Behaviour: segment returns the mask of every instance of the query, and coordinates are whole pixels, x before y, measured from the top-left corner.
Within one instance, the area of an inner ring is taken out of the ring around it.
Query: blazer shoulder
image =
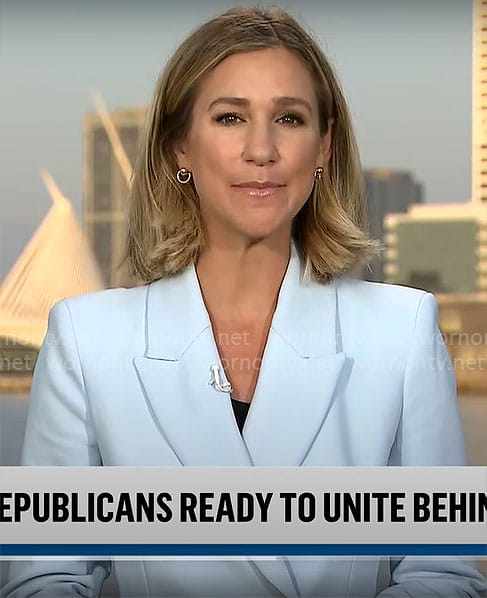
[[[347,277],[337,279],[337,285],[341,292],[363,302],[365,304],[369,303],[377,305],[384,304],[400,307],[398,309],[417,306],[423,300],[425,296],[431,294],[426,291],[411,287],[401,285],[378,282],[373,282]]]
[[[148,285],[143,285],[126,289],[122,287],[110,289],[68,297],[58,303],[65,304],[76,328],[86,325],[104,327],[109,325],[122,326],[126,323],[136,320],[138,315],[143,316],[147,293]]]
[[[404,286],[377,282],[372,282],[343,277],[337,281],[340,302],[346,312],[353,312],[355,321],[366,322],[375,326],[384,327],[391,324],[414,327],[422,304],[426,306],[426,311],[430,312],[434,320],[437,316],[437,305],[436,300],[432,294],[423,290]]]

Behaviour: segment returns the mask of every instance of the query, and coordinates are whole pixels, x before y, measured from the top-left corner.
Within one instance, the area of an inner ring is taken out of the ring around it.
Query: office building
[[[84,127],[84,174],[83,181],[84,225],[87,238],[99,264],[106,287],[130,286],[132,283],[125,267],[119,267],[123,253],[125,241],[128,203],[128,184],[116,155],[117,148],[110,138],[99,114],[91,112],[85,116]],[[146,107],[114,110],[110,114],[110,118],[117,132],[123,151],[131,164],[134,164],[140,137],[143,129]]]
[[[483,219],[474,206],[459,204],[449,204],[436,205],[411,206],[407,214],[389,214],[384,219],[386,250],[385,278],[387,282],[402,284],[420,288],[434,293],[472,293],[487,289],[487,281],[484,273],[487,254],[482,259],[482,248],[486,246],[484,239],[487,232],[487,218]]]
[[[375,239],[384,241],[384,217],[390,213],[405,213],[411,205],[422,201],[422,186],[414,180],[410,172],[387,169],[369,169],[364,171],[364,176],[366,188],[367,206],[367,212],[370,234]],[[384,258],[381,254],[374,258],[363,272],[363,278],[372,281],[384,281]]]
[[[483,206],[487,211],[487,3],[483,0],[473,0],[473,48],[472,95],[472,201]]]

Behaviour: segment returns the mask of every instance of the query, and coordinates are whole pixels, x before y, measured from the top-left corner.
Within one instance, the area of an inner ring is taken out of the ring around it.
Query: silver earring
[[[180,168],[176,173],[176,177],[179,183],[184,184],[188,183],[191,179],[192,175],[191,171],[188,170],[184,168]]]
[[[324,172],[324,171],[323,167],[318,167],[315,169],[314,176],[315,180],[317,180],[321,179]]]

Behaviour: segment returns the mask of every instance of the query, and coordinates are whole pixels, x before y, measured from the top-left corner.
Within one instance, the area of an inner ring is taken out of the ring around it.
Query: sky
[[[91,90],[100,90],[109,109],[149,103],[157,77],[169,55],[190,31],[205,20],[245,1],[215,0],[0,0],[0,282],[50,207],[51,201],[38,173],[41,168],[48,169],[80,217],[82,201],[82,124],[84,115],[93,110]],[[396,168],[410,170],[417,181],[423,184],[426,202],[469,201],[471,194],[471,124],[472,0],[276,0],[258,5],[275,4],[289,11],[318,39],[337,71],[350,105],[364,168]]]

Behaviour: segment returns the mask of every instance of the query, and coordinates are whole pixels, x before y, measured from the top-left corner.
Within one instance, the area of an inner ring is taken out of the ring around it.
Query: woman
[[[177,49],[158,82],[133,180],[127,259],[144,286],[112,290],[61,301],[51,311],[48,334],[36,365],[24,451],[24,463],[36,465],[456,465],[465,461],[453,379],[446,351],[437,333],[435,300],[418,290],[355,281],[345,275],[375,249],[362,229],[363,202],[360,166],[348,110],[334,73],[320,49],[292,18],[280,10],[234,9],[201,26]],[[116,563],[123,596],[460,596],[479,596],[485,587],[478,573],[467,563],[404,560],[386,563],[392,573],[379,582],[384,568],[379,561],[305,561],[286,559],[273,561]],[[15,564],[6,596],[97,596],[110,567],[104,563]]]

